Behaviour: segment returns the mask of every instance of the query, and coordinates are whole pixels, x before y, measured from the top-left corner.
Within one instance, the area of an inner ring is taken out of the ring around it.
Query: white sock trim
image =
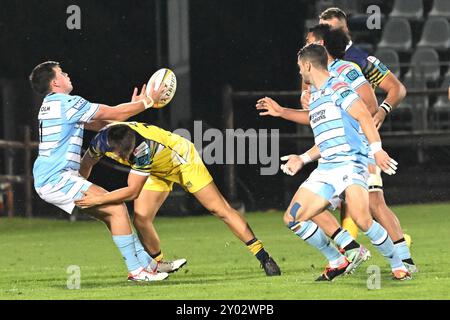
[[[382,235],[379,239],[371,241],[373,245],[379,245],[383,243],[388,237],[388,235],[386,230],[383,230],[383,234]]]

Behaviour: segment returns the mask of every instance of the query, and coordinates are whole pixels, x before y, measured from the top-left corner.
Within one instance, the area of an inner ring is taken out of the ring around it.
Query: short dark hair
[[[309,31],[318,39],[323,40],[325,48],[332,57],[336,59],[343,59],[345,55],[345,50],[350,40],[347,34],[341,29],[333,29],[327,24],[319,24],[309,29]]]
[[[29,77],[30,82],[32,89],[36,92],[40,94],[44,94],[49,93],[50,89],[50,83],[55,77],[55,73],[54,68],[60,66],[59,62],[51,61],[48,61],[41,63],[34,68]]]
[[[328,60],[327,53],[327,52],[324,46],[317,44],[311,44],[304,46],[298,53],[298,59],[301,60],[306,60],[311,62],[315,67],[319,67],[323,69],[327,69]]]
[[[135,136],[134,132],[131,128],[126,125],[112,125],[108,130],[108,144],[111,149],[119,154],[120,157],[124,159],[128,157],[128,156],[135,146]]]
[[[328,24],[318,24],[308,29],[308,33],[312,33],[317,39],[324,40],[325,36],[325,34],[329,32],[331,30],[331,26]]]
[[[329,20],[333,18],[336,18],[342,21],[344,21],[343,20],[347,22],[347,16],[345,12],[339,8],[336,7],[332,7],[325,10],[319,15],[319,19],[325,20]]]

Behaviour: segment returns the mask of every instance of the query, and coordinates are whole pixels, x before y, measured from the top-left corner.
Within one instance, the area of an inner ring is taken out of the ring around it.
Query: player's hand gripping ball
[[[162,68],[154,73],[149,80],[147,84],[146,91],[147,96],[149,96],[152,84],[154,84],[154,90],[157,91],[161,85],[166,85],[167,91],[159,100],[154,102],[153,108],[161,108],[167,105],[171,101],[175,94],[177,86],[177,80],[175,75],[172,70],[166,68]]]

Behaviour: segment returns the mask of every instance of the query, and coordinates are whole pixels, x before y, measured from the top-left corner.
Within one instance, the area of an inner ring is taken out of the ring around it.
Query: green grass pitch
[[[338,278],[330,283],[317,283],[313,281],[321,272],[326,262],[321,255],[295,236],[282,224],[282,212],[248,213],[246,217],[253,229],[282,268],[282,277],[266,277],[258,262],[219,220],[211,216],[172,218],[157,217],[156,221],[166,258],[188,258],[188,264],[164,282],[137,285],[126,281],[126,268],[105,227],[100,222],[90,221],[71,223],[65,220],[23,219],[0,219],[0,299],[165,299],[169,300],[206,299],[407,299],[450,299],[450,204],[428,205],[402,206],[394,208],[400,219],[405,230],[413,239],[412,254],[421,271],[412,281],[398,282],[391,280],[389,268],[386,262],[360,233],[359,240],[372,250],[372,259],[365,263],[352,275]],[[381,270],[381,289],[373,290],[367,289],[367,268],[371,265],[378,265]],[[69,265],[78,265],[81,271],[81,289],[69,291],[67,284]]]

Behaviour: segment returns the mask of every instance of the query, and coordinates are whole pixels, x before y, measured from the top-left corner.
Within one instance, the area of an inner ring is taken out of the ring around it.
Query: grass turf
[[[433,204],[429,205],[401,206],[394,208],[402,223],[405,232],[411,235],[413,240],[412,255],[421,270],[412,281],[398,282],[391,280],[390,270],[386,262],[361,233],[358,239],[372,250],[372,259],[364,264],[351,276],[340,277],[329,283],[317,283],[313,281],[321,272],[326,263],[323,257],[284,227],[281,212],[247,213],[246,217],[253,229],[282,269],[282,277],[266,277],[258,262],[219,220],[211,216],[172,218],[157,217],[156,225],[159,232],[166,258],[188,258],[188,264],[164,282],[137,285],[126,281],[126,268],[105,227],[100,222],[86,221],[73,223],[64,220],[24,219],[0,219],[0,299],[178,299],[338,299],[449,299],[450,277],[450,218],[450,204]],[[367,268],[371,265],[378,265],[381,270],[381,290],[371,290],[367,289]],[[66,285],[69,275],[66,269],[71,265],[78,265],[81,271],[81,289],[69,290]]]

